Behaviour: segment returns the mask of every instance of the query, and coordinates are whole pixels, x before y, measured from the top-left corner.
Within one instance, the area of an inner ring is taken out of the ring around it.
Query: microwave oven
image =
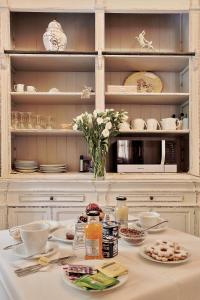
[[[115,153],[113,159],[114,157],[114,168],[117,172],[121,173],[130,172],[170,172],[174,173],[177,172],[177,144],[176,139],[167,140],[163,138],[159,139],[153,138],[148,139],[144,138],[136,139],[120,139],[115,142],[114,149]]]

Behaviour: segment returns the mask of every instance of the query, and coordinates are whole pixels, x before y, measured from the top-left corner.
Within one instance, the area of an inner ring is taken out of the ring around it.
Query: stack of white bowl
[[[40,172],[45,173],[62,173],[67,171],[67,168],[65,164],[41,164],[40,167]]]
[[[15,161],[14,162],[14,166],[15,170],[20,172],[23,173],[30,173],[38,171],[38,163],[37,161],[21,160],[17,160]]]

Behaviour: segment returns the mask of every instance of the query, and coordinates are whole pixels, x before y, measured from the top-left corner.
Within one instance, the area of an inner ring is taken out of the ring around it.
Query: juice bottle
[[[117,200],[116,213],[116,220],[120,225],[121,226],[127,226],[128,224],[128,207],[126,205],[126,197],[122,196],[119,196],[115,199]]]
[[[101,259],[102,257],[102,225],[99,221],[99,212],[97,211],[91,211],[87,213],[88,217],[88,223],[85,227],[85,259]]]

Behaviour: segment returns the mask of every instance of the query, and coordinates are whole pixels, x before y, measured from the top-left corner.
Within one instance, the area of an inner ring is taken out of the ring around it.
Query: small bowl
[[[143,232],[135,229],[131,227],[127,227],[129,228],[121,228],[119,231],[120,236],[122,239],[123,240],[129,244],[134,246],[138,246],[142,244],[143,244],[144,240],[145,241],[147,234],[146,232]],[[126,232],[127,230],[127,234]]]

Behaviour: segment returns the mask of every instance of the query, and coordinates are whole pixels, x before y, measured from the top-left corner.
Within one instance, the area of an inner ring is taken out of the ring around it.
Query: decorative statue
[[[93,90],[91,87],[85,86],[84,87],[81,94],[81,99],[89,99],[91,95],[91,93]]]
[[[143,30],[137,37],[136,35],[136,39],[137,39],[139,43],[141,48],[147,48],[153,50],[154,50],[154,48],[152,44],[152,41],[150,41],[146,40],[144,36],[145,36],[145,31]]]
[[[55,20],[54,20],[48,24],[48,29],[47,27],[46,31],[43,36],[43,42],[46,50],[49,51],[64,51],[66,48],[67,42],[67,38],[64,32],[63,31],[62,26]]]

